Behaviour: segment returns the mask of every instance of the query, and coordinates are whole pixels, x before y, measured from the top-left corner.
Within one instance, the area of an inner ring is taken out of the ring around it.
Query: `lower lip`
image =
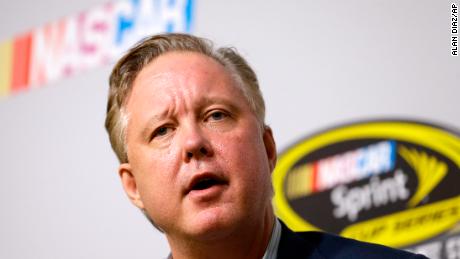
[[[195,201],[203,202],[206,201],[210,201],[219,197],[221,193],[225,190],[227,185],[223,184],[218,184],[202,190],[193,190],[189,192],[187,196],[191,199]]]

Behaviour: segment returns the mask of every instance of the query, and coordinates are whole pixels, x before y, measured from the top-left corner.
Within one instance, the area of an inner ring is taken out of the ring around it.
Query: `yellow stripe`
[[[12,41],[6,41],[4,42],[0,42],[0,97],[8,95],[10,91],[11,80],[11,76],[12,70],[11,72],[12,64]]]

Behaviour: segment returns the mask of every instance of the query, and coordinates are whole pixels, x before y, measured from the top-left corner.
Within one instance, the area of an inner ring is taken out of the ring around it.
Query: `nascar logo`
[[[349,124],[314,135],[297,143],[280,154],[277,166],[273,174],[273,182],[275,191],[274,202],[277,215],[292,228],[297,231],[322,230],[366,241],[397,247],[407,247],[425,242],[444,233],[455,234],[460,224],[460,190],[456,185],[460,180],[460,137],[452,131],[431,124],[415,121],[381,120]]]

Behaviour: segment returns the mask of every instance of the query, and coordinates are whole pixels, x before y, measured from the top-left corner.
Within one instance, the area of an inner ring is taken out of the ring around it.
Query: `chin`
[[[189,225],[189,234],[197,238],[204,240],[210,240],[223,238],[227,236],[232,234],[237,228],[240,224],[238,215],[235,215],[235,213],[231,213],[220,208],[211,208],[200,212],[188,223],[192,223],[194,225]]]

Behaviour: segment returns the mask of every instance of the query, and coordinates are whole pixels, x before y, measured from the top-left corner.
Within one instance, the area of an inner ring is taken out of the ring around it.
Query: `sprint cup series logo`
[[[383,244],[395,247],[408,247],[442,235],[451,235],[460,220],[460,137],[451,132],[433,125],[410,121],[366,121],[347,125],[318,134],[299,142],[281,154],[273,176],[275,195],[274,199],[277,215],[295,231],[322,230],[365,241]]]

